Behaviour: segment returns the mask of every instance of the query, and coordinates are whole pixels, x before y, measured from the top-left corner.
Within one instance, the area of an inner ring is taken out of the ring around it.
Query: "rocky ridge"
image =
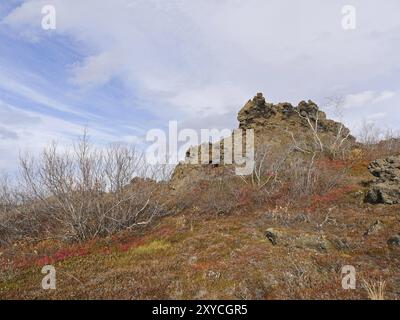
[[[239,130],[253,129],[255,134],[255,144],[256,152],[259,147],[267,145],[271,153],[277,152],[295,146],[295,149],[311,153],[322,146],[331,146],[336,143],[344,142],[347,146],[356,144],[356,139],[350,134],[350,130],[341,123],[327,118],[326,114],[320,110],[316,103],[310,100],[300,102],[296,107],[287,102],[275,104],[267,102],[262,93],[257,93],[255,97],[247,102],[238,114]],[[227,171],[223,167],[223,146],[225,139],[215,144],[194,146],[187,151],[185,160],[176,167],[171,183],[173,187],[186,184],[185,180],[192,181],[218,175]],[[201,153],[209,153],[210,163],[201,163]],[[221,152],[216,157],[213,153],[214,148],[219,148]],[[198,159],[197,164],[193,164],[193,158]]]
[[[339,134],[342,138],[347,137],[354,140],[350,135],[350,130],[341,123],[328,119],[325,113],[319,109],[316,103],[311,100],[305,101],[301,101],[296,107],[287,102],[275,104],[266,102],[262,93],[258,93],[253,99],[248,101],[243,108],[238,112],[239,129],[252,129],[259,130],[270,129],[274,126],[279,126],[283,128],[289,128],[298,127],[308,132],[311,125],[317,130],[322,133],[330,133],[336,137]]]

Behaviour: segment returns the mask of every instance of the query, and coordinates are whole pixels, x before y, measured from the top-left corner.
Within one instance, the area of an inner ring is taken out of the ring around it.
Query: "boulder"
[[[364,234],[364,236],[366,236],[378,234],[382,231],[383,231],[385,227],[384,223],[379,220],[377,220],[371,225],[369,227]]]
[[[374,204],[386,204],[391,205],[396,204],[400,204],[400,156],[392,156],[385,159],[379,159],[374,161],[370,164],[368,168],[370,172],[375,178],[371,184],[370,188],[365,198],[366,202]]]
[[[398,234],[390,238],[387,242],[387,244],[391,247],[400,247],[400,234]]]
[[[388,183],[382,183],[380,184],[375,184],[371,187],[366,196],[366,202],[374,204],[386,204],[391,205],[400,203],[400,193],[399,184],[396,185]]]
[[[322,112],[320,112],[318,107],[313,101],[309,100],[308,103],[304,101],[301,101],[298,106],[297,109],[299,113],[302,117],[307,117],[311,119],[312,120],[316,120],[318,115],[319,118],[321,114],[322,116]]]
[[[301,233],[291,230],[284,229],[280,228],[270,228],[266,230],[265,237],[275,246],[280,246],[278,245],[300,248],[304,248],[316,250],[321,251],[326,251],[334,247],[333,246],[332,243],[327,239],[325,235],[316,234],[308,233]]]
[[[368,168],[372,175],[376,177],[378,182],[389,182],[400,183],[400,156],[392,156],[385,159],[379,159],[374,161],[370,164]]]

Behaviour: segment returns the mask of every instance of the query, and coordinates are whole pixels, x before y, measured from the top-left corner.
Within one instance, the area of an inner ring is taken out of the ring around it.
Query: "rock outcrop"
[[[367,236],[379,234],[381,232],[385,229],[385,225],[382,221],[378,220],[368,227],[368,228],[364,234],[364,236]]]
[[[302,101],[296,106],[286,102],[276,104],[268,103],[262,93],[258,93],[253,99],[248,101],[238,114],[239,130],[253,129],[255,138],[254,144],[256,152],[260,146],[267,146],[270,153],[277,154],[291,150],[299,151],[310,154],[323,146],[325,151],[329,151],[329,146],[336,146],[339,150],[355,144],[355,138],[350,135],[350,130],[341,123],[328,119],[325,113],[320,111],[316,103],[312,101]],[[227,171],[222,168],[225,164],[224,160],[223,147],[225,139],[218,143],[198,146],[194,146],[187,151],[185,160],[177,166],[171,182],[172,187],[178,189],[187,183],[183,180],[194,181],[205,178],[211,174],[210,167],[214,172]],[[203,154],[209,154],[207,163],[199,161]],[[220,152],[214,152],[216,147]]]
[[[387,243],[389,246],[390,247],[400,247],[400,234],[399,234],[392,236],[387,242]]]
[[[306,101],[302,101],[295,107],[291,104],[286,102],[277,104],[267,103],[262,93],[258,93],[253,99],[248,101],[238,114],[239,128],[244,129],[249,129],[262,130],[268,128],[270,129],[277,126],[283,129],[299,129],[305,132],[309,132],[311,124],[319,133],[324,134],[329,133],[334,136],[346,137],[354,141],[355,139],[350,135],[350,131],[342,124],[326,118],[325,112],[320,111],[316,103],[310,100]]]
[[[368,168],[371,173],[375,178],[371,185],[370,189],[366,196],[366,202],[376,204],[386,204],[391,205],[396,204],[400,204],[400,155],[398,156],[393,156],[383,159],[376,160],[371,163]]]

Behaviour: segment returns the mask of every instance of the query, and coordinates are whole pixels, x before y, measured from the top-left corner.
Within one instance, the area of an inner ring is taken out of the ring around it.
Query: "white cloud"
[[[18,134],[15,132],[4,127],[0,126],[0,140],[2,139],[7,140],[5,139],[9,139],[13,140],[18,139]]]
[[[377,103],[393,98],[396,94],[395,92],[391,91],[384,91],[373,100],[373,103]]]
[[[78,111],[73,107],[66,104],[50,97],[44,93],[39,91],[24,83],[16,79],[2,67],[0,65],[0,88],[9,92],[13,93],[13,95],[25,98],[32,102],[37,103],[47,108],[80,116],[89,115],[83,111]],[[90,115],[92,117],[95,115]]]
[[[371,105],[377,104],[390,99],[395,96],[395,92],[391,91],[376,92],[374,91],[366,91],[354,94],[350,94],[345,97],[344,106],[346,108],[352,108],[367,107]]]
[[[236,103],[238,101],[246,101],[248,95],[240,88],[230,83],[222,83],[219,85],[212,85],[206,86],[196,89],[185,90],[178,93],[168,100],[171,104],[190,114],[197,114],[203,117],[211,115],[215,115],[217,116],[225,113],[231,109],[232,107],[237,108]]]
[[[122,61],[118,59],[113,59],[118,55],[111,52],[105,52],[96,56],[92,56],[88,57],[85,61],[79,64],[74,64],[72,71],[73,77],[71,82],[81,87],[91,88],[90,87],[103,85],[110,81],[114,75],[116,75],[123,67]]]
[[[375,121],[378,120],[382,119],[388,116],[389,115],[385,112],[380,112],[378,113],[372,114],[367,116],[366,119],[369,120]]]

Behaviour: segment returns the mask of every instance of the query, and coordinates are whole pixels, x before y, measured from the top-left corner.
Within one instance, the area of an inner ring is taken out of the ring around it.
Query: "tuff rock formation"
[[[276,126],[286,129],[290,129],[299,128],[308,133],[312,126],[319,132],[323,134],[329,133],[335,137],[339,134],[342,138],[347,137],[350,139],[355,140],[350,134],[350,130],[342,124],[326,118],[325,112],[320,111],[316,103],[310,100],[306,101],[302,101],[295,107],[287,102],[275,104],[267,103],[262,93],[258,93],[253,99],[248,101],[238,114],[239,128],[244,129],[249,129],[262,130],[268,128],[270,129]]]
[[[385,159],[379,159],[374,161],[370,164],[368,168],[371,173],[375,178],[366,196],[366,202],[377,204],[387,204],[391,205],[400,203],[400,155],[398,156],[392,156]]]
[[[253,99],[248,101],[238,113],[239,129],[253,129],[255,137],[255,148],[257,153],[258,147],[267,145],[271,153],[278,152],[289,148],[306,153],[312,153],[315,149],[327,148],[319,151],[328,151],[329,147],[335,144],[343,143],[343,147],[355,144],[355,138],[350,135],[350,130],[341,123],[328,119],[325,113],[320,111],[316,103],[312,101],[302,101],[296,106],[286,102],[276,104],[268,103],[262,93],[258,93]],[[224,139],[220,143],[210,145],[194,146],[187,151],[185,160],[177,166],[171,182],[173,188],[186,185],[184,179],[192,181],[207,178],[213,175],[210,170],[218,175],[226,171],[223,167],[224,161],[223,149]],[[201,155],[209,153],[209,163],[200,162]],[[219,149],[220,153],[213,153],[214,148]],[[193,165],[193,159],[197,160],[198,165]]]

